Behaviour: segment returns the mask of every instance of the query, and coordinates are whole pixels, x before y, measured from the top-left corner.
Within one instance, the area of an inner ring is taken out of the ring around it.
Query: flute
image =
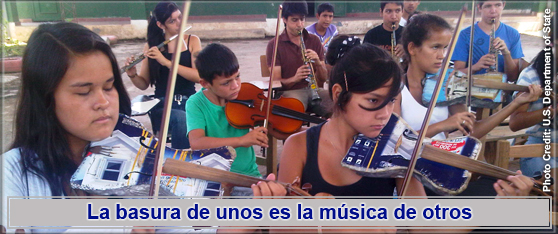
[[[121,74],[125,73],[127,70],[141,62],[146,56],[142,53],[128,65],[121,68],[120,71]],[[160,49],[176,38],[177,38],[179,34],[173,36],[167,40],[157,45],[157,48]],[[182,32],[185,32],[191,28],[193,26],[189,26]]]

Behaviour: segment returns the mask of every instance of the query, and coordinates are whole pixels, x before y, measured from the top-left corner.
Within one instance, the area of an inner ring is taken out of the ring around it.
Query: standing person
[[[490,43],[490,35],[494,25],[495,29],[495,39],[492,41],[494,48],[501,52],[497,53],[498,61],[498,72],[507,74],[507,81],[516,81],[519,73],[519,59],[524,57],[521,44],[519,31],[501,22],[502,13],[505,6],[505,1],[479,0],[477,6],[482,18],[474,26],[474,36],[473,57],[472,61],[473,65],[472,70],[474,74],[482,74],[486,73],[488,68],[495,65],[496,55],[489,53]],[[471,25],[460,32],[452,58],[455,63],[455,69],[468,74],[468,66]]]
[[[545,132],[555,132],[552,126],[543,126],[543,119],[554,119],[556,113],[555,106],[549,105],[545,105],[540,97],[537,101],[523,105],[514,112],[510,117],[509,126],[512,131],[517,131],[529,127],[526,133],[530,134],[525,144],[543,144],[543,136]],[[552,50],[547,51],[541,50],[537,56],[533,60],[533,64],[522,71],[517,82],[518,85],[540,85],[545,84],[545,69],[549,68],[545,64],[545,59],[548,55],[552,57]],[[549,164],[553,168],[557,168],[556,158],[546,161],[541,157],[535,157],[531,158],[520,158],[520,168],[526,175],[531,177],[542,176],[545,168],[545,164]],[[557,143],[556,134],[552,134],[551,141]],[[549,70],[550,74],[556,74],[553,67],[550,66]]]
[[[306,27],[306,29],[310,33],[318,36],[326,52],[332,38],[339,34],[336,26],[332,22],[334,15],[334,7],[329,3],[323,3],[318,6],[316,16],[319,21],[315,23]]]
[[[445,50],[448,46],[452,36],[451,26],[441,17],[429,14],[420,14],[413,17],[407,25],[402,36],[402,41],[406,54],[410,59],[407,71],[405,76],[403,89],[395,104],[394,112],[399,114],[416,131],[420,130],[427,108],[422,105],[423,81],[428,74],[437,74],[441,68]],[[449,132],[457,129],[465,135],[481,138],[500,123],[521,105],[537,100],[542,92],[540,86],[530,85],[528,93],[520,93],[515,100],[501,110],[485,119],[477,121],[475,115],[469,112],[464,104],[456,104],[449,106],[435,107],[425,136],[435,139],[445,139]],[[501,181],[496,184],[486,181],[470,183],[468,190],[473,191],[479,195],[491,195],[486,188],[481,186],[480,191],[484,194],[478,194],[474,186],[476,184],[493,185],[497,194],[501,194]],[[468,195],[466,191],[460,195]],[[427,189],[429,196],[435,193],[429,193]]]
[[[281,96],[295,98],[302,102],[306,111],[315,113],[320,116],[327,116],[331,113],[328,110],[331,103],[327,90],[318,88],[317,92],[322,101],[312,100],[312,91],[309,86],[309,82],[305,80],[312,74],[308,64],[304,64],[301,52],[301,41],[299,33],[301,30],[306,49],[305,56],[314,62],[311,63],[315,72],[314,76],[320,88],[327,78],[327,73],[324,60],[324,48],[316,35],[309,34],[304,28],[305,17],[308,13],[307,4],[303,1],[287,1],[283,3],[282,19],[286,29],[279,35],[277,49],[276,64],[272,66],[275,37],[269,41],[266,51],[267,60],[267,64],[273,71],[273,75],[272,79],[281,81],[283,91],[279,93]]]
[[[150,117],[154,133],[158,132],[162,117],[165,97],[172,56],[176,52],[175,43],[169,43],[159,50],[156,46],[173,36],[179,33],[180,26],[182,19],[182,14],[176,4],[172,2],[160,2],[154,9],[148,27],[147,43],[144,47],[144,53],[148,59],[143,60],[139,75],[135,66],[125,71],[135,86],[142,90],[146,89],[150,86],[155,86],[155,97],[162,100],[150,112]],[[197,36],[185,34],[183,50],[181,50],[178,70],[169,125],[169,132],[172,136],[171,144],[174,149],[183,149],[190,148],[187,132],[185,105],[188,98],[196,92],[195,85],[200,79],[195,66],[195,56],[201,49],[201,44],[200,40]],[[127,66],[133,59],[133,57],[127,59]]]
[[[420,0],[404,0],[403,3],[403,12],[399,25],[404,27],[407,23],[412,15],[420,13],[419,11],[416,11],[417,8],[420,4]]]
[[[403,49],[399,42],[400,42],[401,34],[403,30],[403,27],[399,25],[402,14],[403,3],[400,1],[382,1],[380,7],[380,13],[382,17],[383,23],[369,30],[365,35],[363,42],[373,44],[385,49],[386,51],[391,52],[392,50],[392,44],[393,32],[395,31],[396,42],[397,46],[393,49],[393,53],[395,53],[391,55],[400,58],[404,55]]]
[[[70,178],[82,161],[90,142],[101,140],[111,135],[117,123],[120,113],[131,114],[130,100],[123,84],[116,59],[109,45],[99,36],[90,30],[78,24],[62,22],[54,24],[42,24],[31,34],[23,56],[21,80],[21,86],[15,120],[15,137],[9,151],[2,155],[4,171],[2,187],[3,217],[2,223],[6,226],[7,196],[84,196],[85,192],[73,190],[70,186]],[[33,229],[24,232],[64,232],[60,229]]]

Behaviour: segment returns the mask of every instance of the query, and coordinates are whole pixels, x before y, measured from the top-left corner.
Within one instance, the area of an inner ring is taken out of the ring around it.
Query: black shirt
[[[177,75],[175,86],[174,95],[178,94],[188,96],[190,96],[196,93],[195,87],[195,83],[179,75]],[[165,97],[170,69],[164,66],[160,66],[159,77],[155,84],[155,97],[160,98]],[[179,64],[186,67],[192,67],[191,54],[189,47],[190,36],[189,34],[187,45],[188,45],[187,50],[183,51],[180,56]],[[172,61],[173,53],[167,53],[163,55],[168,59]]]
[[[383,24],[380,25],[370,30],[366,33],[363,41],[366,43],[370,43],[374,45],[376,45],[387,50],[387,51],[391,52],[391,44],[392,32],[388,31],[383,28]],[[399,26],[399,28],[395,30],[396,40],[397,44],[400,42],[401,34],[403,30],[403,26]]]
[[[307,158],[303,170],[301,178],[301,184],[310,183],[313,188],[308,192],[312,195],[322,192],[328,193],[334,196],[392,196],[396,185],[394,178],[379,178],[363,177],[358,181],[351,185],[339,186],[333,185],[324,180],[319,169],[318,162],[318,154],[319,140],[321,129],[325,122],[310,128],[306,131],[307,136],[306,137]]]

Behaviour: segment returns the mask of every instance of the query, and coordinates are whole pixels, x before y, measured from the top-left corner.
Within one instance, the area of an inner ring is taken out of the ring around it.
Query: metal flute
[[[391,45],[391,53],[392,57],[395,57],[396,38],[395,30],[396,26],[396,23],[394,22],[392,22],[392,26],[391,27],[393,31],[392,30]]]
[[[124,66],[120,69],[120,73],[122,74],[132,67],[136,65],[146,58],[146,57],[143,53],[139,55],[138,54],[137,58],[132,61],[129,65],[125,66]],[[179,34],[173,36],[167,40],[157,45],[157,48],[160,49],[167,44],[176,38]],[[191,28],[193,26],[189,26],[182,32],[185,32]]]
[[[304,62],[304,64],[309,66],[311,72],[306,79],[309,83],[309,87],[312,91],[312,101],[320,101],[321,99],[318,93],[318,87],[316,79],[315,80],[314,70],[311,64],[312,61],[307,57],[306,56],[306,49],[305,44],[303,38],[303,32],[302,30],[298,32],[300,36],[301,46],[302,58]]]
[[[489,49],[489,53],[494,55],[495,57],[495,65],[491,66],[488,68],[488,72],[498,72],[498,55],[500,51],[495,48],[493,44],[495,38],[495,33],[496,27],[495,29],[496,24],[495,23],[495,19],[492,19],[491,21],[492,25],[492,29],[491,30],[489,44],[490,42]]]

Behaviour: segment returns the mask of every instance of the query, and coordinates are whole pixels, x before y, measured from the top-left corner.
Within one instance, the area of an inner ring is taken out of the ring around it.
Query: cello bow
[[[278,8],[278,13],[276,25],[276,29],[273,54],[272,59],[270,74],[270,78],[269,82],[268,93],[266,103],[267,101],[267,105],[263,127],[268,128],[269,123],[268,119],[271,114],[272,89],[272,82],[274,73],[274,69],[276,61],[277,50],[279,38],[279,32],[281,16],[283,8],[280,4]]]
[[[159,192],[159,187],[161,178],[162,166],[163,162],[159,162],[164,158],[165,147],[167,142],[166,137],[168,133],[168,124],[170,120],[170,116],[172,105],[174,93],[176,78],[178,70],[180,55],[184,39],[184,34],[190,9],[191,1],[188,0],[184,2],[183,15],[183,20],[179,31],[178,38],[175,42],[175,52],[172,57],[171,66],[167,83],[167,88],[160,129],[161,129],[158,137],[160,141],[159,142],[156,155],[154,160],[153,173],[154,176],[151,180],[149,196],[157,196]]]
[[[453,53],[455,47],[457,36],[460,30],[462,21],[464,17],[466,10],[466,5],[464,5],[461,10],[457,25],[451,39],[447,53],[442,63],[442,70],[438,73],[436,85],[434,89],[432,100],[429,105],[426,112],[418,137],[417,142],[423,142],[430,122],[431,115],[436,103],[439,94],[442,87],[442,82],[446,73],[448,69],[450,59]],[[406,194],[408,187],[410,179],[412,178],[416,163],[423,144],[418,143],[414,146],[412,155],[409,161],[409,165],[405,176],[402,185],[401,191],[398,191],[398,197],[403,199]]]

